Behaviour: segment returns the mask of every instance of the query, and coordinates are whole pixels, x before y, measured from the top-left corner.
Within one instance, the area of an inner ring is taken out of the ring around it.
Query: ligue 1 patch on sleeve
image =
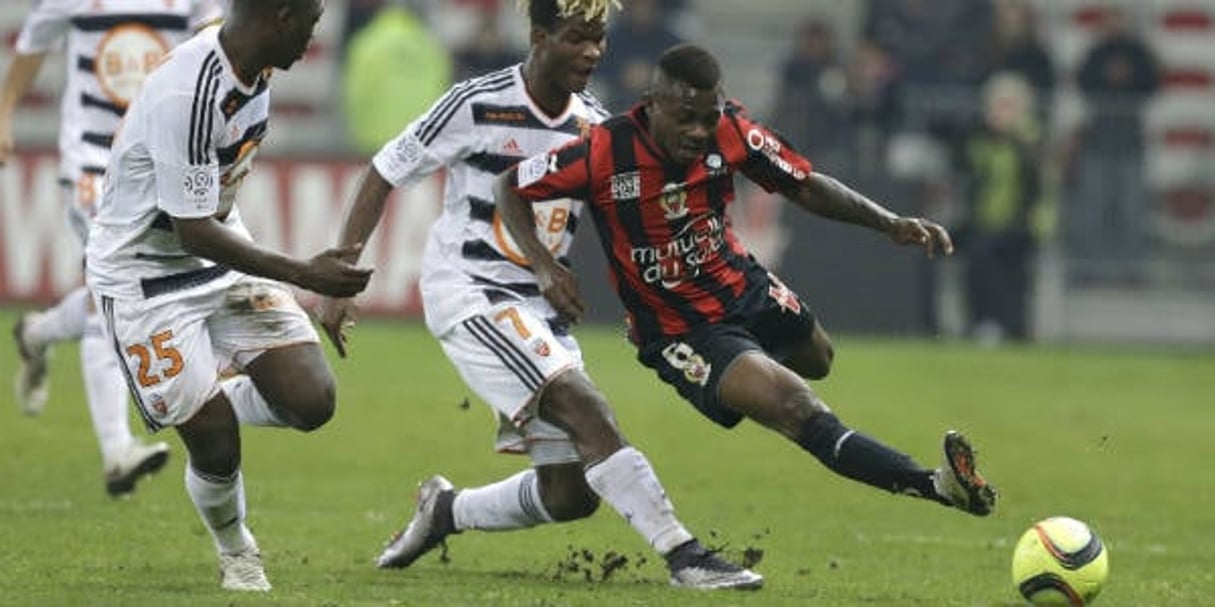
[[[398,141],[395,147],[395,153],[398,161],[406,165],[412,165],[417,163],[421,159],[423,151],[423,146],[414,136],[410,135],[402,138]]]
[[[209,166],[190,166],[185,171],[183,187],[186,199],[197,204],[205,204],[209,202],[217,181],[214,168]]]
[[[529,186],[544,177],[551,170],[556,171],[556,154],[543,153],[531,157],[519,163],[517,170],[517,185],[521,188]]]

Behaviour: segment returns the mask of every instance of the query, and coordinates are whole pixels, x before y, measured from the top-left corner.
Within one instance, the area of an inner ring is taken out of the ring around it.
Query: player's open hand
[[[305,288],[323,295],[343,298],[355,296],[366,288],[373,270],[353,265],[352,261],[357,258],[362,245],[356,244],[348,246],[331,248],[317,255],[309,260],[298,284]]]
[[[352,298],[343,298],[323,297],[316,306],[314,314],[341,359],[347,356],[346,346],[348,339],[348,331],[354,327],[357,314],[357,306]]]
[[[952,241],[947,231],[943,226],[923,218],[901,217],[895,219],[888,232],[892,240],[901,245],[918,245],[923,247],[928,257],[932,258],[938,248],[946,255],[951,255],[954,249]]]
[[[572,323],[578,323],[585,312],[586,306],[579,292],[576,279],[572,272],[567,268],[559,263],[553,261],[546,264],[537,264],[536,271],[538,285],[541,292],[562,318]]]

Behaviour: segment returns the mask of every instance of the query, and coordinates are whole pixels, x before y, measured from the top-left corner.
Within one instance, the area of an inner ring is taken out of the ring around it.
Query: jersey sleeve
[[[383,178],[396,188],[419,181],[438,170],[478,151],[483,144],[478,139],[484,135],[475,129],[471,109],[472,103],[458,84],[442,96],[421,116],[407,126],[403,132],[385,144],[373,158],[372,163]]]
[[[158,207],[173,217],[192,218],[212,216],[218,211],[220,186],[217,154],[215,142],[219,138],[216,126],[224,123],[212,104],[199,104],[195,107],[193,94],[176,93],[155,100],[148,96],[142,100],[150,102],[144,130],[147,135],[146,144],[154,166]]]
[[[189,24],[191,31],[197,31],[202,28],[223,18],[224,14],[224,3],[219,0],[198,0],[195,4],[191,12]]]
[[[514,191],[525,199],[532,201],[551,200],[561,198],[572,198],[587,201],[590,197],[590,187],[591,179],[589,158],[591,143],[589,137],[572,141],[561,147],[527,158],[516,165],[510,172],[510,183]]]
[[[60,0],[39,0],[34,3],[31,11],[26,18],[18,35],[15,45],[15,51],[19,54],[27,55],[48,52],[54,49],[69,29],[71,14],[71,3]]]
[[[735,144],[743,149],[746,154],[737,168],[751,180],[768,192],[787,191],[796,188],[809,177],[813,169],[812,163],[792,147],[787,141],[774,131],[759,123],[751,120],[739,109],[728,116],[734,127]]]

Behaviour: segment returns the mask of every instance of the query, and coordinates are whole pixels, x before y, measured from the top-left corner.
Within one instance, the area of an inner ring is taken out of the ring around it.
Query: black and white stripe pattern
[[[485,317],[477,315],[464,320],[462,324],[475,338],[496,355],[506,368],[510,369],[523,383],[530,392],[537,392],[543,386],[545,379],[543,374],[533,361],[506,336]]]
[[[209,150],[211,146],[215,97],[221,82],[222,65],[216,52],[212,50],[205,58],[199,71],[194,91],[188,150],[188,159],[191,165],[204,165],[210,162]]]
[[[536,487],[537,479],[534,470],[529,470],[520,483],[518,496],[520,505],[527,516],[538,523],[551,522],[551,518],[547,513],[543,505],[535,498],[539,497],[539,492]]]
[[[417,136],[423,145],[430,145],[457,112],[469,99],[478,94],[500,91],[512,85],[514,66],[466,81],[454,87],[435,104],[434,109],[418,129]]]

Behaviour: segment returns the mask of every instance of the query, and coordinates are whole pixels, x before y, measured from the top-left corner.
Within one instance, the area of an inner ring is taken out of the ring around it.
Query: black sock
[[[907,455],[897,451],[865,435],[847,428],[832,413],[818,413],[809,419],[803,426],[796,442],[804,449],[812,454],[830,469],[841,475],[890,492],[912,495],[940,501],[932,481],[932,471],[919,466]]]

